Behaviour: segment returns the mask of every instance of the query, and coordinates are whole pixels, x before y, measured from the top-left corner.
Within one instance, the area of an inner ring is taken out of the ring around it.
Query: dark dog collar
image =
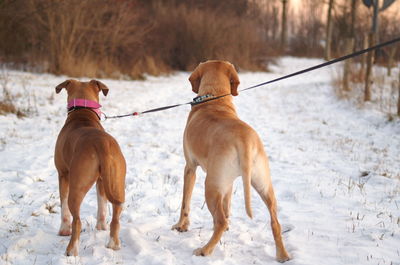
[[[210,99],[214,98],[215,96],[211,94],[208,94],[204,95],[195,97],[191,103],[192,106],[202,103],[209,100]]]

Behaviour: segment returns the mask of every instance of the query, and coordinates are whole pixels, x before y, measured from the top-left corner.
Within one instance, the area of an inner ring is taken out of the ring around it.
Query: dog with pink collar
[[[66,121],[58,136],[55,148],[55,165],[58,172],[61,207],[61,223],[59,235],[64,236],[72,235],[66,250],[66,255],[78,255],[80,231],[81,233],[80,206],[84,197],[91,187],[96,183],[98,206],[96,229],[101,230],[107,230],[106,216],[108,200],[113,204],[113,214],[110,226],[110,239],[107,247],[116,250],[120,248],[119,231],[120,227],[119,220],[125,198],[125,187],[126,161],[117,142],[110,134],[106,133],[100,122],[101,114],[99,100],[99,95],[101,91],[105,97],[108,93],[108,87],[99,81],[82,82],[75,80],[66,80],[55,88],[57,94],[66,89],[68,96],[67,102],[68,114]],[[71,214],[73,219],[71,224]]]

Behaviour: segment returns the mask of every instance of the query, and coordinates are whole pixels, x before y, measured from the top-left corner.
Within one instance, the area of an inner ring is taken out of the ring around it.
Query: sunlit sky
[[[395,0],[395,1],[388,9],[384,11],[385,14],[396,13],[400,13],[400,0]],[[290,5],[290,8],[296,12],[300,7],[301,9],[301,3],[304,2],[308,2],[304,0],[288,0]],[[381,7],[384,1],[384,0],[379,0],[380,4]],[[336,4],[338,2],[341,2],[341,0],[335,0]],[[360,1],[362,0],[358,0]],[[326,2],[328,2],[327,0]]]

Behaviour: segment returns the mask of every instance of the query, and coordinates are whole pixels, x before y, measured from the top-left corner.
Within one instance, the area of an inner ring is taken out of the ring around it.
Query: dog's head
[[[204,94],[211,93],[217,96],[221,94],[232,94],[233,96],[237,96],[238,92],[237,88],[240,83],[239,78],[237,72],[234,67],[231,63],[226,61],[221,61],[214,60],[201,63],[197,66],[189,78],[189,80],[192,86],[192,91],[197,94]],[[214,91],[208,91],[212,88]],[[201,91],[206,89],[207,91]]]
[[[96,80],[92,80],[89,82],[82,82],[75,80],[71,79],[67,80],[56,86],[55,90],[57,94],[64,88],[67,90],[68,96],[68,100],[81,98],[82,99],[92,100],[98,102],[99,102],[99,93],[101,90],[105,97],[109,90],[107,86],[101,82]]]

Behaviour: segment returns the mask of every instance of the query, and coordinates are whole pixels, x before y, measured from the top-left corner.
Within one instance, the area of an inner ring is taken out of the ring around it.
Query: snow
[[[204,202],[204,173],[199,169],[193,194],[190,230],[184,234],[170,229],[178,221],[182,194],[184,161],[182,147],[182,135],[190,106],[185,106],[161,112],[102,122],[105,129],[117,139],[127,160],[126,201],[121,220],[121,250],[115,251],[106,248],[110,232],[95,230],[97,203],[94,187],[86,196],[81,207],[82,228],[79,258],[63,256],[70,237],[57,236],[60,220],[60,208],[57,176],[53,160],[55,140],[66,118],[66,93],[55,94],[54,87],[69,77],[13,71],[7,71],[8,87],[14,97],[15,105],[29,110],[31,114],[19,120],[15,115],[0,116],[0,264],[213,264],[279,264],[275,260],[275,248],[266,207],[256,193],[252,191],[253,220],[245,215],[242,184],[240,178],[235,182],[230,226],[211,257],[197,257],[192,255],[193,250],[205,244],[212,234],[212,219]],[[256,129],[263,141],[270,159],[271,172],[278,203],[278,216],[283,229],[283,239],[292,258],[287,264],[400,264],[400,120],[389,122],[384,114],[366,107],[358,108],[346,101],[337,99],[332,88],[332,75],[336,68],[330,67],[271,85],[244,92],[234,99],[239,116]],[[106,115],[124,114],[172,104],[188,102],[194,97],[187,79],[190,73],[177,73],[169,76],[149,77],[144,81],[101,80],[110,88],[109,96],[100,98]],[[239,90],[322,62],[315,59],[298,59],[287,57],[271,68],[273,73],[239,73],[241,80]]]

